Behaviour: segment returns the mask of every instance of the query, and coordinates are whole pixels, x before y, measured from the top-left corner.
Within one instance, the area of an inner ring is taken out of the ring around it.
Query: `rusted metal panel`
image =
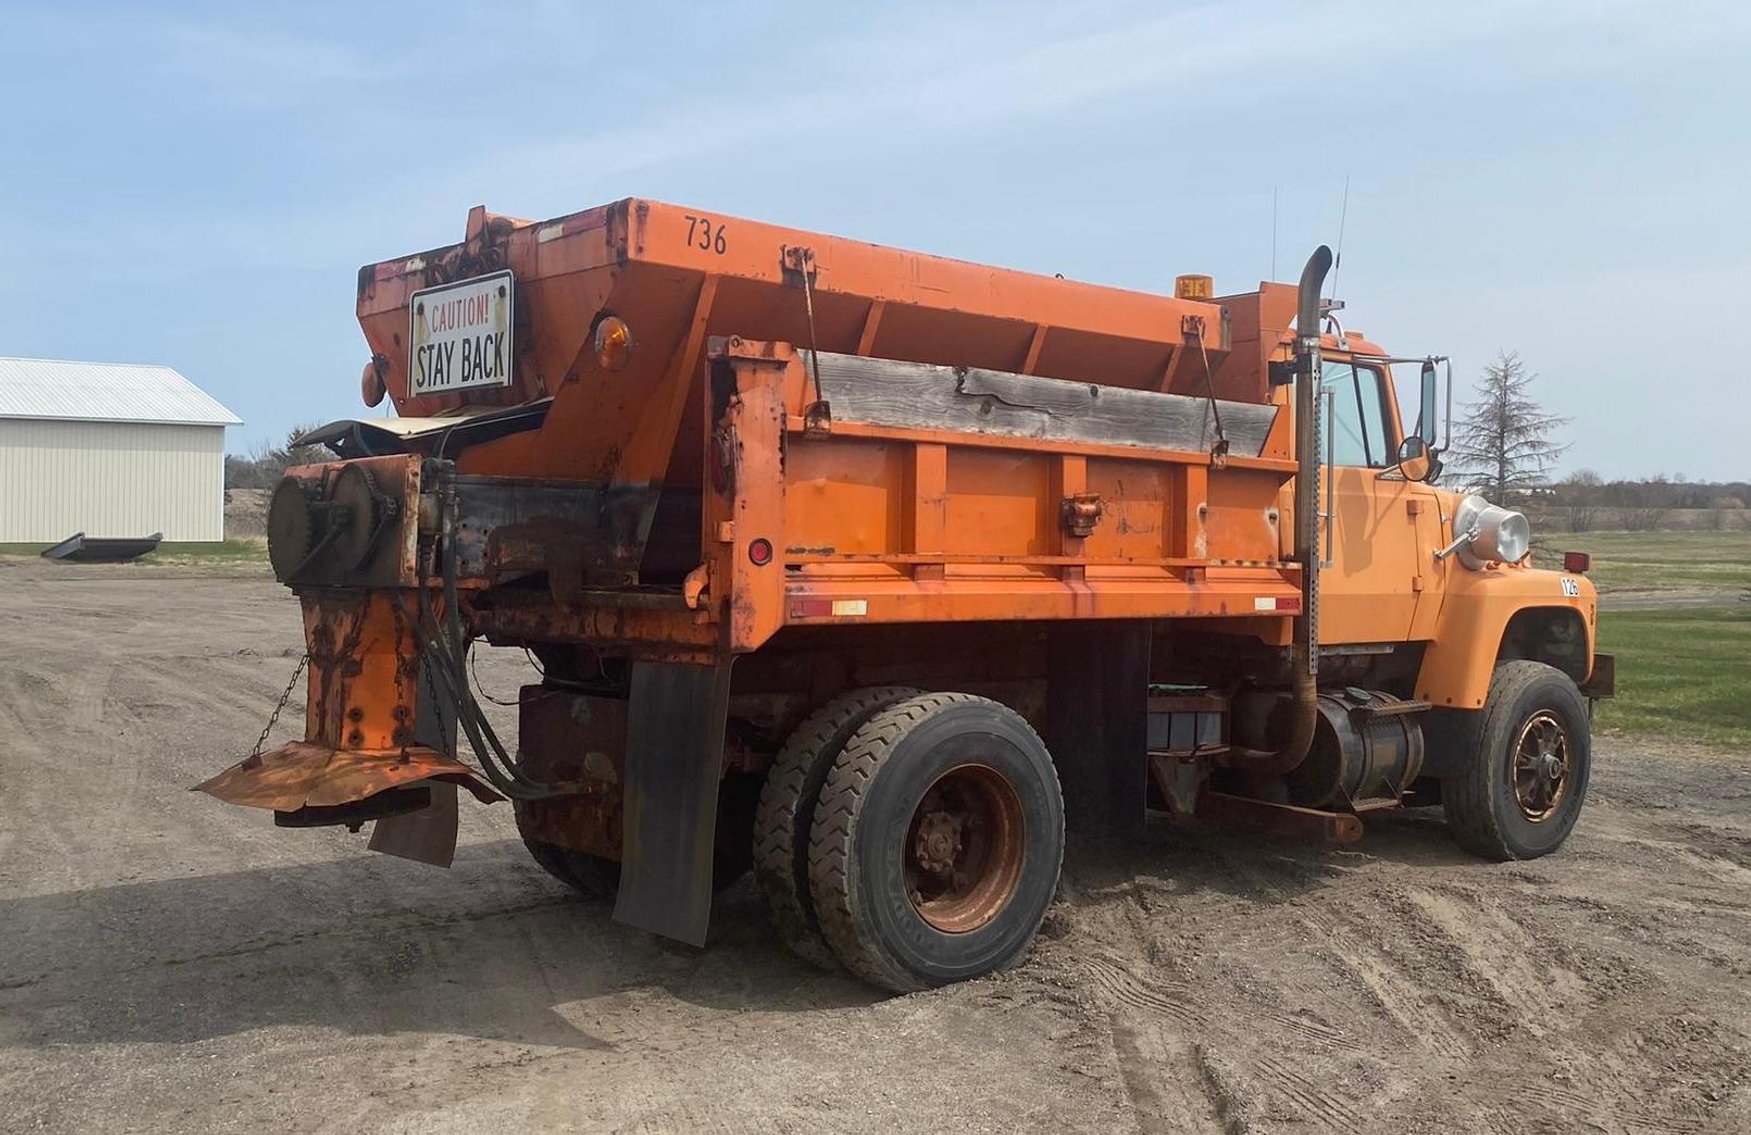
[[[247,758],[195,787],[228,803],[289,813],[305,807],[331,807],[362,800],[387,790],[429,779],[447,781],[466,787],[484,804],[502,799],[464,764],[423,746],[389,749],[342,750],[306,741],[293,741]]]
[[[1337,843],[1353,843],[1361,838],[1363,831],[1361,819],[1352,813],[1324,811],[1252,799],[1206,790],[1198,798],[1195,816],[1218,824],[1242,827],[1267,835],[1291,838],[1315,838]]]
[[[414,742],[413,730],[419,690],[420,648],[414,629],[418,616],[418,596],[402,591],[319,591],[301,594],[310,662],[306,706],[306,739],[334,748],[354,750],[397,750]]]
[[[498,644],[549,642],[587,643],[599,649],[655,661],[712,661],[723,654],[721,627],[710,611],[689,609],[680,592],[581,592],[574,603],[557,604],[543,594],[519,594],[513,589],[504,589],[484,595],[471,606],[468,618],[473,629]]]
[[[722,348],[732,356],[712,367],[705,395],[713,426],[706,444],[712,490],[703,499],[702,529],[713,536],[707,546],[710,586],[718,590],[701,605],[723,611],[727,647],[741,652],[758,647],[783,625],[785,523],[784,372],[795,356],[769,354],[770,345],[750,345],[748,355],[739,339]]]
[[[624,699],[590,696],[538,686],[526,686],[519,696],[518,768],[535,780],[565,785],[572,790],[565,795],[519,804],[526,836],[545,842],[615,860],[621,858],[621,811],[627,729],[627,703]]]
[[[268,520],[269,558],[281,580],[297,588],[330,587],[406,588],[415,585],[422,461],[417,455],[396,455],[292,467],[282,485],[296,486],[296,493],[277,488]],[[354,554],[339,555],[342,544],[352,548]]]
[[[499,583],[532,573],[545,573],[556,598],[566,600],[587,586],[624,586],[635,582],[658,499],[659,486],[614,483],[586,484],[537,479],[461,475],[452,477],[457,511],[453,552],[459,577]]]

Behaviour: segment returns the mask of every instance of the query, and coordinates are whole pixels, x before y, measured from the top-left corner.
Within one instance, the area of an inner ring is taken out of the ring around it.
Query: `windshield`
[[[1387,425],[1387,412],[1382,373],[1377,367],[1338,359],[1323,359],[1320,389],[1322,397],[1329,394],[1331,453],[1327,458],[1335,465],[1384,468],[1391,466],[1395,444]],[[1322,436],[1319,444],[1326,445],[1326,439]]]

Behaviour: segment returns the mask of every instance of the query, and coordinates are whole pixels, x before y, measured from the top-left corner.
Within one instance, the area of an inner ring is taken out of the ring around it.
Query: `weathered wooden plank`
[[[820,357],[821,393],[831,406],[833,420],[903,428],[935,428],[1049,440],[1077,441],[1193,452],[1208,452],[1217,439],[1214,416],[1207,399],[971,368],[937,366],[823,352]],[[1259,456],[1278,410],[1274,406],[1224,401],[1216,403],[1232,454]]]

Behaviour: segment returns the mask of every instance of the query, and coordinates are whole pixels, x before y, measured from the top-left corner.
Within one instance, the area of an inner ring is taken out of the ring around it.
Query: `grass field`
[[[1751,745],[1751,600],[1751,532],[1606,532],[1553,536],[1538,562],[1555,567],[1563,547],[1592,553],[1591,577],[1602,593],[1598,649],[1617,656],[1617,696],[1599,704],[1598,719],[1601,728],[1735,745]],[[1690,600],[1686,605],[1670,605],[1680,595]]]
[[[1751,531],[1697,531],[1689,532],[1602,532],[1552,535],[1543,539],[1534,560],[1541,566],[1559,567],[1563,550],[1579,550],[1591,553],[1593,565],[1589,575],[1604,596],[1624,592],[1670,593],[1687,592],[1718,592],[1727,597],[1751,587]]]
[[[1687,738],[1722,744],[1751,745],[1751,601],[1729,604],[1601,612],[1598,648],[1617,657],[1617,697],[1599,703],[1598,721],[1600,728]]]

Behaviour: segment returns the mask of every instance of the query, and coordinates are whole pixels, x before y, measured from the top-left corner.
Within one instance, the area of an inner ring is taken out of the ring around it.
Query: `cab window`
[[[1353,363],[1348,360],[1324,359],[1320,395],[1330,395],[1332,453],[1328,458],[1336,465],[1385,468],[1390,465],[1395,440],[1388,436],[1382,373],[1377,367]],[[1318,441],[1323,448],[1327,440],[1323,435]]]

